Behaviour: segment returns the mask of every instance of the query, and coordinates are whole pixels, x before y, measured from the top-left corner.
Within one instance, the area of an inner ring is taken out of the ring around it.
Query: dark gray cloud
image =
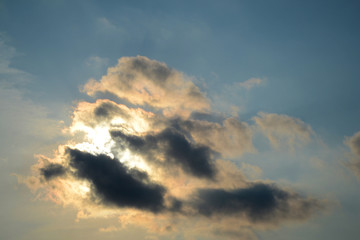
[[[158,160],[160,155],[165,158],[165,163],[168,164],[177,165],[181,167],[183,171],[194,176],[202,178],[214,179],[216,174],[216,169],[214,165],[214,157],[215,153],[209,147],[202,145],[198,145],[189,140],[185,133],[173,128],[169,127],[157,134],[148,134],[144,136],[139,136],[126,134],[120,131],[112,131],[111,134],[114,139],[130,148],[131,150],[144,156],[151,162],[157,163],[161,163],[161,160]]]
[[[42,168],[39,169],[41,174],[46,180],[50,180],[56,177],[58,177],[64,175],[66,172],[66,168],[64,167],[60,164],[51,163],[46,166]]]
[[[132,207],[150,211],[155,213],[164,210],[164,195],[166,191],[165,188],[150,181],[146,172],[143,172],[136,169],[129,169],[116,159],[113,159],[108,156],[103,154],[97,155],[92,155],[92,154],[73,149],[67,149],[67,153],[69,157],[69,166],[75,169],[75,176],[79,178],[88,180],[92,185],[94,191],[101,199],[104,204],[122,207]]]
[[[274,223],[279,220],[284,219],[303,219],[308,217],[315,211],[321,209],[321,204],[316,200],[303,198],[297,194],[293,193],[277,188],[276,186],[262,183],[256,183],[247,188],[243,188],[230,190],[218,189],[199,189],[192,203],[193,207],[197,210],[199,214],[209,217],[214,215],[219,216],[229,216],[243,214],[250,220],[254,222],[265,222]]]

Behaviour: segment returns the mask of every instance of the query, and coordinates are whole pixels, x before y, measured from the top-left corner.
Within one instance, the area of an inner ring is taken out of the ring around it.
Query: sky
[[[219,1],[134,1],[0,0],[0,238],[9,240],[74,239],[159,239],[193,240],[214,239],[266,240],[297,239],[319,240],[356,239],[360,232],[358,225],[360,218],[360,71],[358,64],[360,60],[359,3],[355,1],[297,1],[293,0]]]

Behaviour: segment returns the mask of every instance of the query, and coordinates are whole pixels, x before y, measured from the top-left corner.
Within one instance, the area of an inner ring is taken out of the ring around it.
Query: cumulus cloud
[[[162,109],[171,112],[188,114],[195,110],[209,109],[209,103],[206,97],[192,81],[182,73],[176,70],[169,68],[166,64],[140,56],[136,57],[126,57],[120,58],[117,65],[108,69],[107,75],[103,76],[100,81],[90,80],[84,87],[84,91],[93,96],[97,92],[108,92],[135,105],[148,105],[152,107]]]
[[[310,126],[299,119],[295,118],[285,115],[281,115],[272,113],[268,113],[260,112],[257,116],[253,117],[257,127],[268,139],[273,147],[278,149],[280,146],[290,148],[290,150],[294,150],[296,146],[300,145],[301,146],[310,142],[311,140],[311,136],[314,134],[312,128]]]
[[[189,77],[161,62],[138,56],[121,58],[116,66],[108,69],[108,73],[98,81],[91,80],[83,88],[90,95],[95,96],[97,92],[111,93],[119,98],[118,100],[98,99],[94,102],[79,102],[74,109],[71,124],[66,130],[73,134],[73,139],[65,144],[60,145],[53,158],[39,156],[38,164],[34,166],[34,176],[19,179],[33,189],[42,192],[44,198],[65,206],[70,205],[79,209],[78,218],[118,216],[121,225],[132,224],[143,225],[150,231],[166,233],[183,229],[188,232],[199,231],[230,237],[242,236],[255,239],[252,229],[278,225],[295,220],[305,220],[323,208],[324,202],[303,196],[270,182],[248,180],[239,165],[239,158],[245,153],[257,153],[253,143],[254,129],[261,130],[275,148],[285,144],[292,147],[299,142],[303,144],[311,140],[312,128],[300,120],[284,115],[261,113],[254,118],[255,126],[236,117],[230,117],[214,114],[209,107],[210,102]],[[259,84],[259,80],[254,79],[245,84],[244,87]],[[253,172],[261,173],[261,169],[251,166]]]

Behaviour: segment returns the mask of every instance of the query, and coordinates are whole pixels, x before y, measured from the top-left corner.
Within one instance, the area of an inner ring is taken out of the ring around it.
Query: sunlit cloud
[[[108,92],[135,105],[147,105],[156,108],[163,109],[164,113],[173,114],[189,114],[193,111],[198,110],[204,110],[209,108],[209,102],[205,96],[196,85],[194,85],[190,78],[178,71],[170,68],[164,63],[149,59],[145,57],[139,56],[137,57],[125,57],[121,58],[116,66],[108,69],[107,75],[103,76],[100,81],[90,80],[84,87],[84,91],[93,96],[98,92]]]
[[[249,180],[243,172],[250,168],[250,175],[260,178],[262,171],[259,167],[248,164],[240,164],[240,158],[245,154],[256,154],[257,150],[253,144],[253,134],[258,131],[264,134],[275,148],[283,146],[292,148],[309,142],[313,133],[311,127],[300,120],[284,115],[260,113],[252,119],[255,123],[243,122],[237,117],[219,116],[212,112],[210,101],[206,96],[193,82],[191,78],[161,62],[140,56],[121,58],[116,66],[108,68],[108,73],[99,80],[90,80],[84,87],[84,91],[95,98],[102,95],[97,93],[109,93],[117,97],[118,102],[107,99],[98,99],[94,102],[79,102],[73,111],[71,125],[63,131],[71,135],[72,139],[58,147],[53,157],[38,156],[38,163],[33,166],[34,175],[29,177],[19,176],[19,181],[26,184],[42,199],[46,199],[65,206],[72,206],[78,209],[77,219],[95,218],[117,216],[120,225],[100,229],[101,232],[117,231],[129,224],[139,225],[147,228],[149,232],[166,233],[185,231],[191,235],[206,228],[211,236],[223,235],[230,238],[241,236],[248,239],[256,239],[252,229],[264,229],[277,227],[289,222],[304,221],[326,208],[326,202],[312,197],[307,197],[297,193],[293,190],[267,180]],[[248,84],[258,84],[259,80],[251,80]]]
[[[281,115],[272,113],[268,113],[260,112],[257,116],[253,117],[257,127],[268,139],[272,147],[279,149],[280,147],[284,148],[288,148],[293,152],[296,146],[302,146],[310,142],[314,133],[311,127],[299,119],[295,118],[285,115]]]

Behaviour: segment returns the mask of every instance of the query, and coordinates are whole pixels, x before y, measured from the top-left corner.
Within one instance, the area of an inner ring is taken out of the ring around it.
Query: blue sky
[[[107,93],[95,97],[83,90],[90,78],[100,81],[110,67],[117,66],[118,58],[144,56],[148,59],[163,63],[175,71],[185,74],[207,98],[211,106],[206,112],[221,119],[234,117],[250,128],[255,151],[245,150],[235,157],[229,157],[250,181],[273,181],[280,186],[329,202],[327,210],[303,221],[287,223],[276,227],[244,227],[243,239],[355,239],[359,232],[355,223],[359,221],[360,211],[359,201],[360,195],[357,171],[347,165],[350,161],[360,166],[356,133],[360,131],[360,71],[358,66],[360,55],[359,11],[360,5],[357,1],[178,1],[19,1],[0,0],[0,45],[1,133],[1,190],[8,195],[1,203],[4,239],[48,239],[45,234],[53,234],[58,231],[44,223],[55,223],[67,230],[71,225],[65,221],[75,221],[77,211],[60,207],[50,201],[40,200],[18,179],[31,174],[30,169],[37,161],[36,153],[52,158],[57,147],[74,138],[64,131],[75,121],[72,117],[79,102],[93,103],[98,99],[107,99],[133,107],[139,107],[158,114],[160,110],[149,103],[145,106],[138,105],[127,98],[119,99]],[[114,239],[128,234],[141,240],[145,236],[180,239],[207,239],[199,233],[189,236],[180,230],[164,235],[149,232],[144,226],[135,226],[105,234],[98,230],[106,225],[105,219],[82,219],[67,237],[74,238],[84,229],[89,229],[105,239]],[[27,213],[53,211],[54,215],[46,215],[33,219],[24,217],[20,222],[19,208]],[[119,228],[115,219],[110,225]],[[59,213],[64,220],[54,218]],[[23,233],[16,233],[15,229],[23,229]],[[259,112],[276,115],[259,115]]]

